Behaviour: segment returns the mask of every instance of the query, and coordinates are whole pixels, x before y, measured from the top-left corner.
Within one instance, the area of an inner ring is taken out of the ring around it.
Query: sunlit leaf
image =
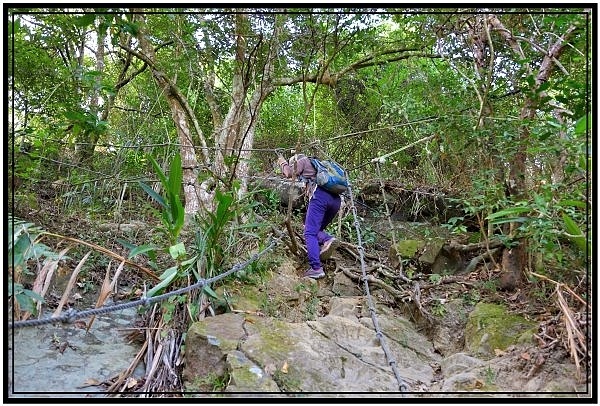
[[[158,292],[162,289],[170,285],[170,284],[177,275],[177,267],[173,267],[168,269],[160,276],[161,282],[148,291],[146,297],[152,297]]]
[[[171,256],[173,259],[177,259],[185,255],[186,251],[185,246],[183,242],[181,242],[176,244],[169,247],[169,252]]]

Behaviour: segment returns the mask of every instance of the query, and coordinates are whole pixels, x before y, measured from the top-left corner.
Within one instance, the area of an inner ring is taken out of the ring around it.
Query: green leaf
[[[169,286],[177,274],[177,267],[173,267],[168,269],[160,276],[161,282],[154,287],[149,291],[147,293],[146,297],[153,297],[157,292],[166,287]]]
[[[27,296],[34,300],[38,301],[38,302],[43,304],[45,301],[43,297],[39,294],[38,293],[28,289],[24,289],[22,293]]]
[[[84,122],[86,118],[84,114],[82,112],[78,111],[74,110],[76,111],[68,111],[64,112],[64,116],[69,120],[75,122]]]
[[[35,304],[31,298],[27,296],[22,294],[17,294],[19,295],[16,295],[17,302],[18,302],[21,309],[30,313],[35,314],[36,312],[36,308]]]
[[[512,222],[520,223],[524,223],[529,220],[531,219],[527,217],[509,217],[507,218],[502,218],[491,220],[490,219],[490,224],[496,224],[514,223]]]
[[[17,294],[21,293],[23,290],[23,285],[19,283],[13,282],[13,278],[9,277],[8,282],[8,296],[10,297]]]
[[[136,249],[136,246],[133,244],[125,240],[118,238],[115,240],[122,245],[125,248],[132,250]]]
[[[229,212],[228,211],[233,201],[233,196],[216,192],[216,197],[219,202],[217,208],[216,216],[217,224],[222,225],[226,223],[229,216]]]
[[[504,217],[513,215],[517,214],[526,213],[531,211],[531,207],[517,206],[515,207],[507,208],[491,214],[486,217],[487,220],[493,220],[500,217]]]
[[[586,252],[586,240],[585,236],[581,230],[572,218],[565,213],[563,213],[562,216],[565,226],[567,233],[571,235],[570,238],[574,243],[582,252]]]
[[[32,244],[28,235],[24,235],[23,237],[18,239],[12,250],[9,251],[12,253],[12,266],[16,267],[24,264],[31,256]]]
[[[189,259],[182,262],[181,261],[181,266],[184,267],[189,265],[193,265],[197,260],[198,258],[197,256],[193,256],[193,257]]]
[[[167,192],[168,194],[169,188],[169,184],[165,175],[160,166],[155,159],[151,155],[147,154],[147,156],[151,163],[164,188],[165,188]]]
[[[180,242],[176,244],[169,247],[169,252],[173,259],[177,259],[185,255],[186,251],[185,246],[183,242]]]
[[[84,14],[84,15],[74,18],[73,23],[75,26],[82,27],[86,27],[93,24],[95,20],[96,16],[95,14]]]
[[[136,36],[139,29],[137,24],[128,22],[123,22],[122,21],[121,26],[122,31],[130,34],[135,37]]]
[[[155,192],[152,188],[143,182],[139,181],[138,182],[138,183],[142,189],[148,193],[153,199],[163,207],[167,207],[165,201],[162,196],[161,196]]]
[[[173,224],[173,229],[178,232],[183,224],[185,217],[185,213],[178,193],[174,195],[171,195],[169,199],[170,201],[171,216],[171,220]],[[175,233],[176,236],[179,233]]]
[[[203,287],[203,291],[213,298],[215,299],[219,299],[219,297],[215,291],[208,285],[204,285]]]
[[[587,206],[585,202],[575,200],[571,200],[567,199],[568,200],[563,200],[558,203],[560,206],[565,207],[576,207],[585,209]]]
[[[170,166],[169,178],[168,180],[169,182],[168,189],[171,196],[180,195],[182,183],[183,173],[181,162],[181,158],[179,154],[176,154],[173,159]]]
[[[185,212],[182,205],[181,201],[177,198],[176,200],[175,207],[177,208],[176,213],[177,213],[177,217],[175,217],[175,222],[173,228],[173,235],[175,236],[179,235],[179,233],[184,223],[185,216]]]
[[[128,257],[129,259],[133,258],[138,255],[148,252],[156,250],[158,248],[154,245],[150,244],[146,244],[134,248],[129,254]]]
[[[583,116],[576,121],[575,128],[575,133],[578,134],[586,134],[588,126],[588,116]],[[591,127],[591,116],[590,118],[590,122],[589,126]]]

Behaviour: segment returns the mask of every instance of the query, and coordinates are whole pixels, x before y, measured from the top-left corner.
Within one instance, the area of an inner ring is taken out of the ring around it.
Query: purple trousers
[[[304,226],[304,236],[307,249],[308,261],[312,269],[318,269],[322,267],[320,259],[320,246],[333,237],[324,231],[324,230],[332,221],[340,208],[341,202],[341,196],[333,194],[319,187],[317,187],[312,198],[310,199],[307,210]]]

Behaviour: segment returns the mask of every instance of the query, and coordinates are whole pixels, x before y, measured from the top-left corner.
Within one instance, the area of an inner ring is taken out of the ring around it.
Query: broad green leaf
[[[173,224],[174,228],[178,230],[181,225],[184,223],[185,213],[180,199],[179,194],[170,194],[169,197],[169,203],[171,216],[171,220]]]
[[[182,171],[181,158],[179,154],[176,154],[173,158],[170,166],[169,179],[168,177],[169,185],[169,193],[174,196],[180,194],[181,190],[183,173]]]
[[[585,236],[573,219],[569,216],[563,212],[562,216],[565,226],[566,232],[572,236],[570,238],[574,243],[582,252],[586,252],[586,240]]]
[[[136,256],[147,252],[156,250],[158,248],[154,245],[150,244],[146,244],[137,247],[132,250],[129,254],[128,258],[130,259],[135,257]]]
[[[31,256],[31,249],[32,245],[29,236],[25,235],[17,241],[12,250],[10,251],[12,255],[12,264],[8,264],[15,267],[23,265]]]
[[[578,134],[585,134],[587,130],[588,126],[588,116],[584,116],[580,118],[576,121],[575,128],[575,133]],[[592,123],[591,122],[591,116],[589,122],[589,127],[591,128]]]
[[[185,246],[183,242],[181,242],[176,244],[169,247],[169,252],[173,259],[177,259],[185,255],[186,251]]]
[[[19,294],[15,296],[19,305],[21,309],[30,313],[35,314],[36,312],[36,308],[35,304],[32,299],[28,296],[23,294]]]
[[[491,214],[486,217],[487,220],[493,220],[497,218],[502,217],[509,216],[522,213],[530,212],[531,208],[529,207],[517,206],[515,207],[507,208]]]
[[[219,201],[217,208],[216,219],[219,225],[225,224],[227,219],[229,215],[228,211],[233,201],[233,197],[229,194],[225,194],[217,193],[216,197]]]
[[[39,294],[38,293],[28,289],[24,289],[22,293],[27,296],[39,302],[40,303],[44,303],[45,301],[43,297]]]
[[[177,266],[175,266],[170,268],[169,268],[162,273],[159,277],[160,280],[165,280],[171,277],[171,275],[176,273],[177,271]]]
[[[185,211],[182,205],[182,203],[180,199],[179,200],[179,195],[177,195],[176,198],[177,215],[175,225],[177,234],[183,225],[185,218]]]
[[[173,267],[168,269],[160,276],[161,282],[154,287],[149,291],[147,293],[146,297],[153,297],[157,292],[166,287],[170,285],[170,284],[177,275],[177,267]]]

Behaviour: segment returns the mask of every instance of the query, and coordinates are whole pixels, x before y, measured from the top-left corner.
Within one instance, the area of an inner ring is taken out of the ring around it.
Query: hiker
[[[307,182],[308,205],[304,223],[304,234],[310,268],[302,276],[317,279],[325,276],[321,261],[329,259],[336,247],[337,240],[324,230],[332,221],[340,209],[341,203],[340,195],[329,192],[315,183],[316,170],[308,157],[303,154],[295,154],[287,160],[278,152],[277,164],[286,178],[293,178],[295,174],[299,179]]]

